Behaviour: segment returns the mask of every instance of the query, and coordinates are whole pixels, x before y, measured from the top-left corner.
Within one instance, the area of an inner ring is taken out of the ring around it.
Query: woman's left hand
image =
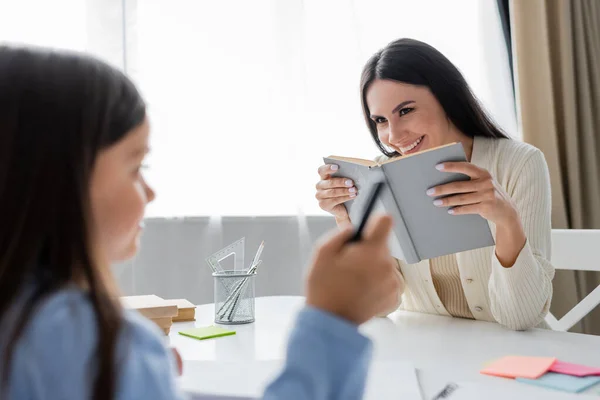
[[[434,205],[441,207],[449,207],[449,213],[455,215],[478,214],[497,225],[511,225],[518,217],[518,213],[514,204],[509,196],[493,178],[488,171],[468,162],[445,162],[435,167],[443,172],[460,173],[469,176],[472,180],[454,182],[438,186],[427,191],[428,195],[432,197],[444,196],[435,200]]]

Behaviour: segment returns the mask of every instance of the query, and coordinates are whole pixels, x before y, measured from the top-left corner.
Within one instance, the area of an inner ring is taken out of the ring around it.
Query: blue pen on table
[[[452,382],[451,382],[444,387],[441,392],[440,392],[431,400],[440,400],[448,398],[458,389],[458,385]]]

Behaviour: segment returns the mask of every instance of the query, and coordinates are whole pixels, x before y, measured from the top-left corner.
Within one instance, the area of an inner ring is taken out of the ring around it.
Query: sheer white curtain
[[[139,86],[148,103],[153,132],[147,177],[159,195],[148,211],[150,216],[276,215],[321,214],[313,195],[317,178],[316,169],[322,162],[322,157],[332,154],[371,158],[378,154],[362,119],[358,87],[361,68],[370,55],[390,41],[404,36],[426,41],[447,55],[463,72],[475,92],[493,116],[510,134],[517,134],[508,63],[495,0],[465,0],[450,2],[443,0],[225,0],[0,0],[0,40],[88,51],[125,70]]]
[[[31,45],[78,51],[90,53],[101,58],[119,68],[123,68],[124,53],[123,38],[124,27],[123,22],[123,7],[124,3],[120,0],[0,0],[0,44],[12,44]]]
[[[428,42],[446,54],[463,72],[475,92],[498,122],[513,134],[516,130],[513,99],[505,47],[494,0],[465,0],[449,2],[445,0],[286,0],[231,0],[226,2],[189,0],[138,0],[128,19],[128,71],[141,88],[147,100],[154,132],[148,177],[158,191],[157,201],[148,209],[151,215],[171,216],[194,215],[285,215],[321,213],[314,198],[314,185],[318,178],[316,170],[325,155],[333,154],[371,158],[378,153],[368,134],[362,117],[358,92],[361,68],[370,55],[388,42],[401,37],[411,37]]]

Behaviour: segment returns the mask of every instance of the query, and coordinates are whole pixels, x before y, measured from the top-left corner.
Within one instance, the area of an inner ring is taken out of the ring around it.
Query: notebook
[[[564,374],[581,377],[588,376],[600,376],[600,368],[587,366],[565,362],[558,360],[552,366],[549,371],[552,372]]]
[[[427,397],[428,400],[564,400],[568,399],[577,400],[597,400],[598,398],[593,396],[594,393],[589,391],[580,392],[577,394],[570,394],[557,390],[547,390],[550,388],[538,386],[521,384],[514,382],[507,384],[503,382],[495,382],[485,381],[481,382],[467,381],[460,381],[455,383],[451,383],[443,388],[436,389],[434,397]]]
[[[537,379],[546,373],[556,361],[556,358],[548,357],[506,356],[492,362],[485,366],[485,368],[480,371],[483,374],[508,378],[522,378]]]
[[[573,393],[580,393],[600,383],[600,377],[596,376],[589,376],[579,377],[557,373],[549,372],[536,379],[530,379],[517,377],[516,380],[520,382],[566,392]]]
[[[333,176],[347,177],[353,180],[360,194],[356,198],[345,203],[351,220],[357,224],[362,210],[365,206],[366,196],[361,196],[375,180],[383,179],[387,184],[381,195],[377,209],[391,215],[394,219],[394,226],[390,241],[390,250],[393,256],[409,263],[416,263],[422,260],[484,247],[493,246],[494,242],[488,222],[479,215],[450,215],[447,208],[433,206],[434,199],[425,193],[428,189],[442,184],[470,179],[467,175],[438,171],[435,167],[438,163],[454,161],[467,161],[461,142],[443,146],[392,159],[379,163],[368,160],[335,156],[324,157],[325,163],[339,165],[339,169]]]
[[[177,316],[178,312],[177,306],[174,304],[169,304],[165,302],[165,300],[155,295],[142,295],[140,296],[126,296],[120,297],[121,304],[128,309],[134,309],[136,310],[146,317],[150,319],[170,317],[172,318]]]

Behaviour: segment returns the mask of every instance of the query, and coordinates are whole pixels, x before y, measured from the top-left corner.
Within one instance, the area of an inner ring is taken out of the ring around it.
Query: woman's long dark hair
[[[94,399],[108,399],[114,396],[116,388],[115,348],[121,324],[121,312],[112,289],[112,282],[94,256],[90,241],[91,215],[89,194],[91,175],[98,153],[122,139],[128,132],[143,122],[145,115],[145,105],[134,85],[122,73],[100,61],[84,55],[38,49],[0,46],[0,322],[6,319],[8,313],[23,293],[33,290],[18,314],[18,319],[2,349],[2,382],[7,383],[14,348],[36,309],[45,297],[76,281],[87,288],[96,317],[98,337],[95,363],[89,371],[96,371],[92,393]]]
[[[509,137],[490,119],[472,92],[466,81],[458,69],[440,52],[428,44],[412,39],[399,39],[389,44],[370,58],[364,67],[361,78],[361,99],[364,117],[373,138],[382,153],[389,157],[397,156],[398,152],[390,152],[379,140],[375,123],[371,120],[366,98],[367,91],[371,83],[376,79],[397,81],[409,84],[428,87],[443,108],[447,117],[461,132],[470,137],[479,136],[495,138],[505,138]]]

